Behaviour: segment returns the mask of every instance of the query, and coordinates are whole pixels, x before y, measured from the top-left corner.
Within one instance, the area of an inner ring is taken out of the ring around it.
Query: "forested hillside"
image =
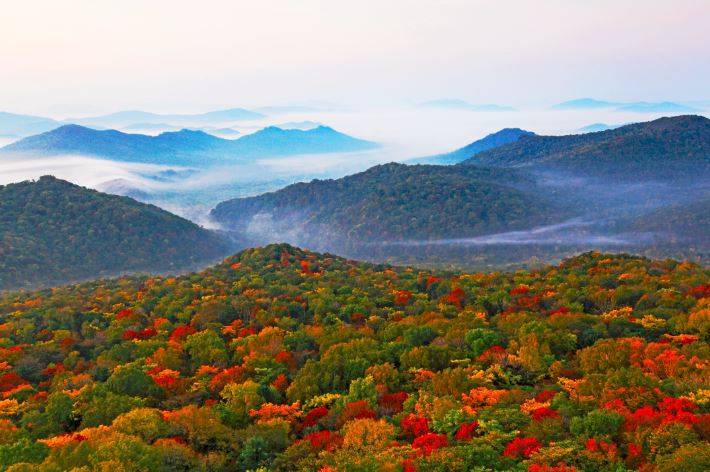
[[[157,207],[140,203],[128,198],[99,193],[46,175],[34,183],[30,181],[0,187],[0,289],[37,287],[137,271],[148,272],[177,271],[196,268],[223,257],[231,250],[232,245],[227,239]]]
[[[292,185],[278,191],[249,198],[236,199],[221,203],[212,212],[212,217],[226,227],[261,242],[265,240],[272,242],[288,241],[331,250],[335,247],[414,239],[467,237],[540,225],[566,214],[561,205],[553,205],[539,190],[532,181],[513,171],[470,167],[407,165],[393,163],[374,167],[364,172],[336,180],[316,180]]]
[[[354,471],[439,471],[504,470],[538,472],[702,471],[710,469],[709,326],[710,272],[692,264],[590,252],[531,273],[447,273],[364,264],[279,244],[243,252],[204,272],[178,277],[128,277],[37,292],[0,295],[0,468],[14,471],[106,470],[147,471],[201,470]]]
[[[695,178],[710,174],[710,119],[695,115],[686,115],[627,125],[615,129],[591,133],[563,136],[522,136],[516,141],[481,153],[463,162],[462,165],[473,165],[503,167],[524,167],[530,170],[556,170],[589,177],[609,177],[625,181],[654,180],[665,180],[681,178]]]

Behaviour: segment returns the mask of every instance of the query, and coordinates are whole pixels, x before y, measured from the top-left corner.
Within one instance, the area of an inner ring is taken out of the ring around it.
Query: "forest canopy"
[[[542,471],[709,470],[710,288],[707,269],[685,262],[590,252],[535,271],[472,273],[432,271],[365,264],[280,244],[241,252],[204,272],[175,277],[122,277],[41,291],[0,294],[0,468],[13,471],[98,470],[333,470],[452,471],[487,470]]]
[[[230,252],[231,244],[228,240],[197,225],[152,205],[143,204],[129,198],[110,195],[90,190],[50,176],[44,176],[38,180],[0,186],[0,289],[27,288],[140,271],[155,273],[193,269],[222,258]]]

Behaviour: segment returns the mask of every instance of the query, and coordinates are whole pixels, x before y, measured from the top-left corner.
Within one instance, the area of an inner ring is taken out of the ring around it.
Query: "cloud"
[[[172,169],[167,166],[118,162],[81,156],[67,155],[63,156],[32,158],[3,158],[0,162],[0,184],[4,184],[38,178],[44,175],[51,175],[84,186],[94,188],[103,183],[111,180],[124,179],[149,187],[154,184],[148,176]]]

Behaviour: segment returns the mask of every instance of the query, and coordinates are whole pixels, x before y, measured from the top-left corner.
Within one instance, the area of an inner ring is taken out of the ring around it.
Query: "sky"
[[[64,117],[138,108],[154,111],[196,111],[235,106],[245,107],[326,102],[355,107],[413,103],[440,98],[459,98],[475,103],[494,103],[523,107],[547,106],[563,100],[589,96],[610,100],[685,101],[710,99],[708,80],[710,73],[710,0],[355,0],[204,0],[200,1],[162,0],[25,0],[0,2],[0,110]]]

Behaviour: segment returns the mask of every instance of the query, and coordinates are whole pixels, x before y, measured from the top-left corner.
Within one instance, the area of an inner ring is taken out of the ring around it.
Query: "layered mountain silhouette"
[[[115,130],[97,130],[77,125],[66,125],[49,132],[23,139],[0,149],[0,153],[39,156],[66,155],[70,154],[101,157],[122,161],[163,164],[198,166],[220,163],[246,162],[253,159],[311,153],[345,152],[371,149],[377,147],[375,143],[354,138],[324,126],[306,130],[284,130],[274,127],[269,127],[237,139],[223,139],[201,131],[183,130],[175,132],[166,132],[156,136],[123,133]]]
[[[672,255],[706,260],[710,248],[700,215],[707,207],[710,148],[710,120],[697,116],[682,116],[623,126],[617,129],[572,136],[540,136],[518,132],[518,140],[482,152],[455,166],[387,164],[341,179],[296,184],[268,194],[225,201],[212,211],[212,218],[228,230],[235,231],[255,244],[283,241],[368,259],[410,263],[458,263],[484,260],[492,264],[538,257],[548,259],[592,248],[623,248],[652,255]],[[684,223],[676,225],[686,235],[682,246],[675,243],[681,236],[664,222],[678,219]]]

